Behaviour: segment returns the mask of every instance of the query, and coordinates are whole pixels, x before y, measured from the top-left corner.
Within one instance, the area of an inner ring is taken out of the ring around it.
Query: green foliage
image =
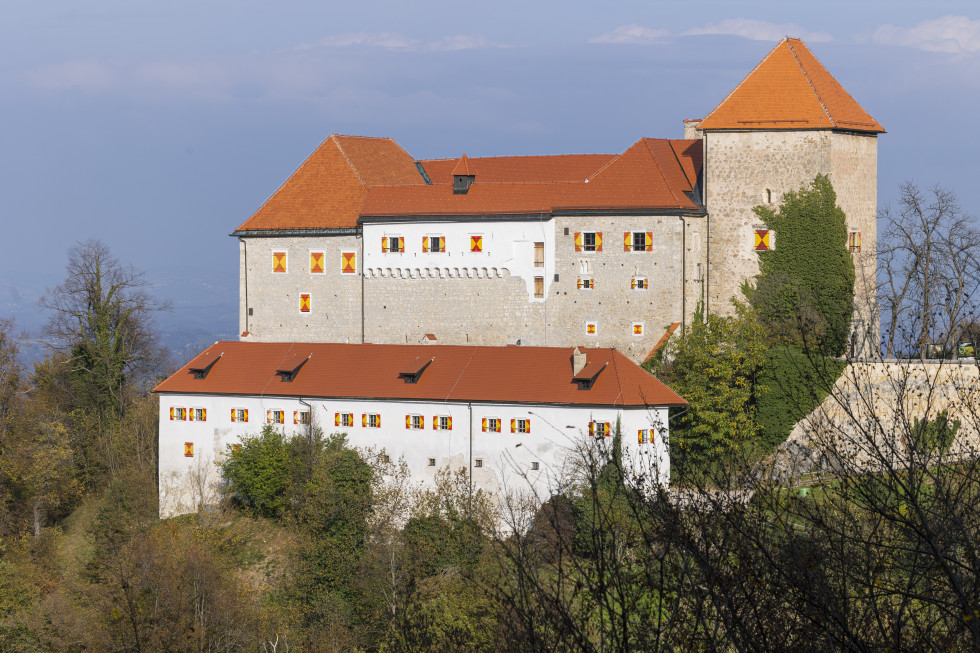
[[[947,410],[943,410],[937,414],[933,420],[915,418],[911,431],[911,437],[912,443],[916,450],[926,455],[943,454],[949,449],[961,425],[961,420],[950,421]]]
[[[285,435],[270,425],[265,425],[259,435],[243,437],[240,447],[228,446],[222,466],[222,474],[231,482],[230,491],[235,502],[261,516],[280,518],[288,505],[289,498],[287,494],[295,460]]]
[[[784,441],[789,435],[796,423],[813,410],[822,402],[846,366],[845,362],[838,359],[805,352],[795,347],[779,346],[767,350],[757,383],[755,419],[760,429],[758,441],[760,449],[758,453],[768,453]]]
[[[662,363],[653,370],[664,382],[689,402],[689,409],[672,420],[670,442],[672,471],[697,470],[722,460],[738,447],[755,438],[758,428],[754,420],[753,394],[755,381],[764,359],[765,349],[764,332],[746,306],[735,303],[736,315],[726,317],[715,315],[702,319],[699,312],[686,333],[668,341],[669,350],[665,357],[668,363]]]
[[[855,273],[853,261],[847,249],[847,227],[845,214],[836,204],[836,194],[828,177],[821,174],[808,186],[786,194],[778,211],[762,206],[755,207],[755,211],[775,234],[774,250],[760,253],[760,271],[754,287],[746,295],[773,337],[782,342],[814,348],[828,355],[839,356],[845,353],[853,308]]]

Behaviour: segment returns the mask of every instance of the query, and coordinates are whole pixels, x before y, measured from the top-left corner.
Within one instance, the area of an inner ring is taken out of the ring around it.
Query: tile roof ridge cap
[[[335,134],[331,134],[330,139],[332,139],[337,148],[344,158],[350,168],[354,173],[358,180],[363,186],[367,187],[367,184],[351,161],[341,144],[338,138],[343,138],[343,136],[339,136]]]
[[[745,82],[754,75],[759,68],[773,55],[782,44],[787,42],[788,37],[784,37],[767,53],[765,57],[756,64],[749,73],[745,75],[741,81],[726,95],[724,99],[720,102],[702,119],[701,124],[710,120],[713,114],[732,97]]]
[[[837,127],[836,123],[812,82],[808,73],[799,58],[790,41],[794,40],[801,44],[805,49],[809,50],[800,39],[791,39],[788,36],[784,39],[791,54],[796,62],[816,99],[823,110],[832,127]],[[816,57],[810,52],[811,56],[816,60]],[[830,75],[829,71],[826,72]]]

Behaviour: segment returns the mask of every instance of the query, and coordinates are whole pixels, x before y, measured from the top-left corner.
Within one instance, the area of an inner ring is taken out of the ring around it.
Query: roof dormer
[[[475,180],[475,171],[465,153],[459,160],[453,171],[453,194],[467,194],[468,190]]]

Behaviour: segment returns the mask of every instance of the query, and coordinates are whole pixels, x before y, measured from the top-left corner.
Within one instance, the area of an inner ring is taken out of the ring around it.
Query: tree
[[[39,305],[51,312],[51,318],[44,330],[51,346],[70,355],[69,362],[74,396],[79,407],[94,410],[102,416],[119,415],[124,411],[127,380],[149,373],[160,360],[152,326],[153,312],[169,309],[168,305],[152,298],[142,274],[131,267],[122,265],[102,242],[92,240],[76,245],[69,254],[65,281],[45,294]]]
[[[747,294],[761,321],[773,332],[789,340],[789,344],[804,344],[828,355],[843,356],[847,346],[854,303],[855,267],[847,248],[847,227],[845,214],[836,203],[836,194],[828,177],[820,173],[810,185],[785,195],[777,211],[765,206],[757,206],[754,210],[775,234],[775,248],[759,254],[760,270],[755,287]]]
[[[884,229],[879,251],[880,277],[878,296],[885,322],[885,355],[888,359],[903,352],[903,338],[909,336],[922,359],[926,358],[929,343],[940,343],[946,351],[952,348],[973,303],[977,282],[980,278],[980,233],[962,210],[954,193],[937,185],[925,192],[908,180],[901,185],[897,211],[887,207],[878,215]],[[903,328],[911,329],[903,334]]]

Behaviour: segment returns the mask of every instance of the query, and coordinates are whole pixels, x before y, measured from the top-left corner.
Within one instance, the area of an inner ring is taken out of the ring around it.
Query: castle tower
[[[874,306],[876,255],[877,175],[877,135],[885,130],[850,96],[799,39],[784,38],[700,124],[685,126],[702,133],[704,152],[704,198],[709,217],[707,307],[711,312],[730,313],[730,297],[740,297],[742,282],[759,274],[757,249],[767,246],[764,238],[757,239],[756,228],[764,225],[752,209],[759,204],[778,206],[784,194],[809,184],[819,172],[829,176],[837,194],[837,202],[847,215],[849,242],[856,270],[853,355],[867,355],[876,350],[878,337]],[[778,239],[769,243],[778,248]]]

